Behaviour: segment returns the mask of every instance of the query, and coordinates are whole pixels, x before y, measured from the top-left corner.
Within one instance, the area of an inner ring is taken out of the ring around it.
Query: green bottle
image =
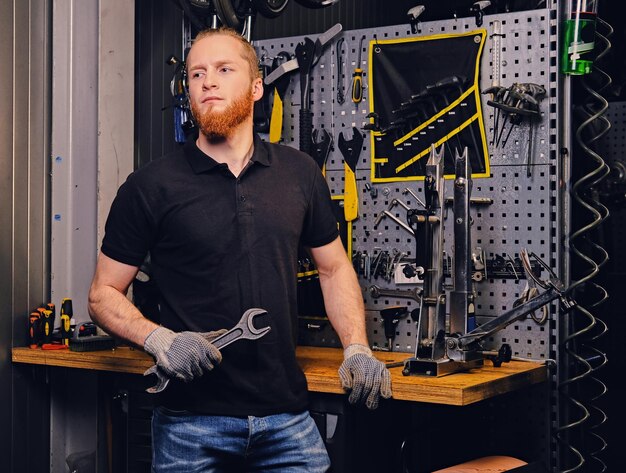
[[[571,18],[565,21],[563,39],[563,47],[561,61],[561,69],[564,74],[581,75],[588,74],[592,71],[593,59],[593,52],[595,44],[595,39],[596,19],[597,15],[595,11],[576,11],[571,13]]]

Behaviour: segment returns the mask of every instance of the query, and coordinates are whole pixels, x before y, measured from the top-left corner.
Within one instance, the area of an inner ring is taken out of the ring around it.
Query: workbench
[[[343,350],[336,348],[298,346],[296,354],[307,380],[310,393],[310,411],[325,441],[335,473],[349,473],[356,471],[367,473],[379,471],[425,473],[470,459],[493,454],[516,456],[527,461],[541,459],[545,441],[544,422],[534,423],[525,416],[530,406],[547,405],[548,369],[541,363],[512,361],[496,369],[489,360],[480,368],[441,377],[403,376],[401,366],[391,367],[393,399],[384,402],[374,411],[349,405],[339,380],[338,369],[343,359]],[[60,394],[62,399],[75,395],[72,385],[72,372],[77,368],[81,376],[93,372],[99,389],[98,397],[104,404],[108,417],[103,423],[109,431],[110,461],[114,471],[124,472],[149,467],[150,461],[149,435],[152,395],[145,392],[145,388],[153,384],[153,379],[141,376],[153,363],[153,359],[142,351],[124,345],[111,350],[87,352],[77,352],[66,350],[46,350],[17,347],[12,349],[12,361],[23,366],[59,368],[55,376],[45,377],[56,382],[57,388],[69,390]],[[398,363],[410,357],[410,353],[374,352],[374,356],[386,363]],[[143,443],[131,445],[131,438],[140,439]],[[441,439],[463,439],[452,444]]]
[[[547,366],[538,363],[515,361],[504,363],[499,368],[493,367],[491,361],[485,361],[485,365],[480,368],[436,378],[421,376],[402,376],[402,367],[391,367],[393,399],[398,400],[450,405],[455,406],[464,406],[502,394],[543,382],[547,379]],[[136,374],[142,374],[154,363],[152,358],[142,351],[123,346],[112,350],[88,352],[75,352],[67,350],[46,350],[18,347],[12,349],[12,362],[20,363]],[[307,378],[309,391],[314,392],[337,394],[343,393],[337,372],[343,358],[343,350],[334,348],[308,347],[297,347],[297,358]],[[386,363],[399,362],[411,356],[407,353],[387,352],[373,352],[376,357]]]

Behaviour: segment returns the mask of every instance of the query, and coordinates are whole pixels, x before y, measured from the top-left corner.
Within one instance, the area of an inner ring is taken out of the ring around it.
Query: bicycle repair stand
[[[424,187],[425,209],[412,209],[407,212],[407,220],[416,237],[416,265],[424,267],[424,279],[417,328],[415,356],[405,361],[403,375],[441,376],[482,366],[485,359],[490,359],[496,367],[511,360],[511,347],[505,343],[496,354],[484,350],[480,341],[559,297],[563,310],[570,310],[575,303],[567,297],[564,287],[547,265],[536,256],[532,255],[551,276],[547,281],[541,281],[533,274],[529,255],[522,249],[520,253],[526,276],[545,290],[542,294],[478,327],[475,327],[475,298],[472,286],[470,259],[471,244],[470,221],[471,172],[467,147],[461,156],[455,150],[454,213],[454,246],[453,289],[450,293],[450,317],[446,321],[446,296],[443,286],[444,273],[443,258],[444,146],[437,152],[433,144],[426,167]]]

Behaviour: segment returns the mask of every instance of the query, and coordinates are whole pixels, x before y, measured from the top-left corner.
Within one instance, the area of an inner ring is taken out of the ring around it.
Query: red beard
[[[221,140],[229,137],[238,126],[251,116],[253,103],[252,91],[248,91],[228,105],[224,111],[219,112],[208,109],[203,113],[199,110],[194,101],[191,105],[192,113],[202,133],[206,136],[209,141]]]

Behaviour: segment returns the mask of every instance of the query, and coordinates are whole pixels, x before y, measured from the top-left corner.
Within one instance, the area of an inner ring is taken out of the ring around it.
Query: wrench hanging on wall
[[[312,133],[313,129],[311,105],[311,86],[310,82],[312,69],[320,59],[327,44],[340,33],[342,29],[342,25],[338,23],[322,34],[314,41],[307,37],[295,47],[295,58],[285,62],[280,65],[275,69],[265,78],[264,83],[267,85],[271,84],[283,75],[292,71],[299,70],[300,76],[301,107],[299,113],[299,149],[304,152],[310,155],[313,144],[312,141]]]
[[[356,166],[363,144],[363,136],[357,128],[353,127],[353,138],[347,141],[344,137],[343,132],[340,132],[338,140],[338,146],[344,159],[345,184],[344,199],[344,215],[347,222],[355,220],[358,215],[358,201],[359,197],[356,182]]]

